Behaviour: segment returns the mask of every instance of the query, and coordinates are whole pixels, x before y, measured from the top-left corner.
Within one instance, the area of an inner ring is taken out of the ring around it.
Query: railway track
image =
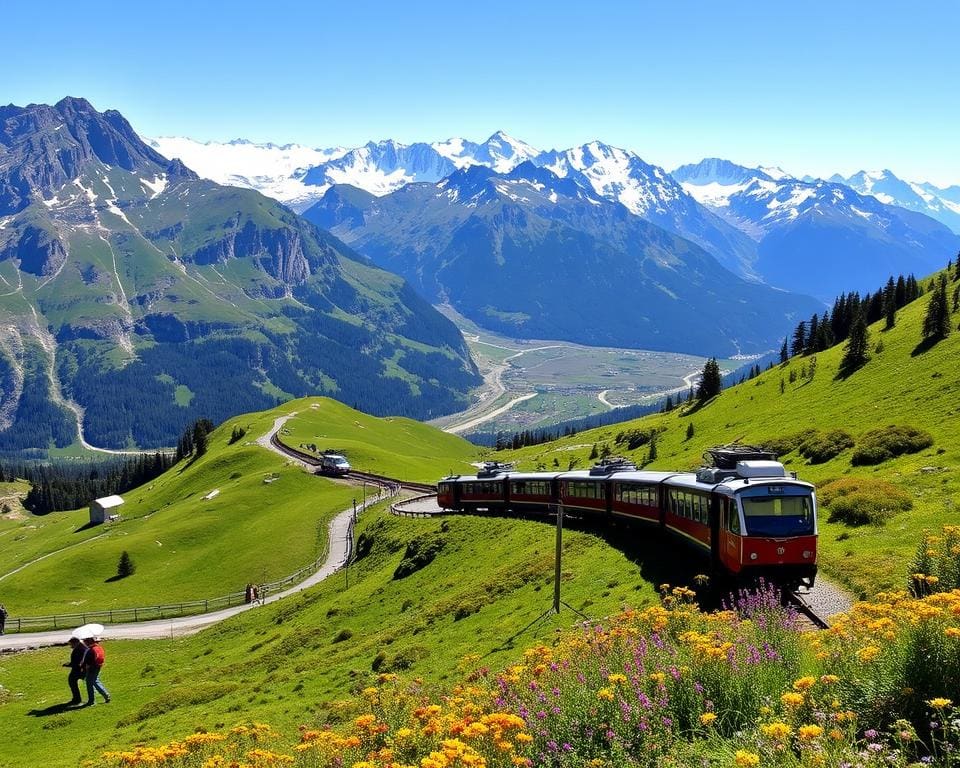
[[[794,608],[800,616],[808,622],[813,629],[820,630],[829,629],[830,626],[827,620],[818,615],[816,612],[802,596],[795,592],[790,592],[786,594],[786,600],[787,604]]]
[[[436,485],[411,482],[370,473],[351,470],[348,474],[337,476],[358,482],[366,482],[380,486],[396,486],[400,488],[423,493],[436,493]],[[278,437],[278,433],[274,432],[270,438],[270,443],[279,451],[291,457],[299,460],[311,466],[319,468],[320,460],[315,456],[283,444]]]

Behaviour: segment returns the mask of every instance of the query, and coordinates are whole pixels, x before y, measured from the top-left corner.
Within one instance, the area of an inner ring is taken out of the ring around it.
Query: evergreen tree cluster
[[[79,464],[32,464],[8,465],[0,469],[0,476],[9,479],[18,477],[27,480],[32,486],[24,501],[24,507],[37,514],[76,509],[87,506],[94,499],[113,494],[120,494],[151,481],[172,466],[174,461],[171,455],[158,452],[151,455],[146,453],[131,457],[102,462]]]
[[[557,440],[563,437],[567,437],[577,434],[578,430],[573,426],[568,424],[550,429],[539,429],[519,431],[510,436],[501,431],[496,434],[494,445],[496,450],[517,449],[523,447],[536,445]]]
[[[912,274],[906,277],[901,274],[896,280],[891,276],[885,285],[872,294],[867,292],[862,298],[858,292],[852,292],[838,296],[835,300],[832,309],[820,315],[814,314],[809,320],[801,321],[796,327],[790,340],[785,339],[780,352],[780,361],[784,364],[790,357],[813,354],[827,349],[848,339],[859,318],[863,318],[863,327],[883,319],[887,329],[894,327],[898,310],[923,295],[923,289]]]
[[[208,446],[208,435],[216,427],[209,419],[201,418],[189,425],[178,441],[174,456],[176,463],[189,456],[199,457],[205,454]]]
[[[951,332],[951,323],[950,310],[947,297],[948,285],[947,274],[942,274],[934,286],[923,322],[922,333],[924,342],[931,344],[946,338]],[[960,284],[957,288],[957,295],[960,299]]]

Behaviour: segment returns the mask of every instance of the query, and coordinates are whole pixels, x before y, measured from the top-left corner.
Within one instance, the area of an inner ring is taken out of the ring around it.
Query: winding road
[[[160,639],[193,634],[209,626],[256,607],[254,604],[244,604],[204,614],[160,620],[106,625],[104,636],[110,639]],[[313,574],[295,586],[265,598],[263,603],[272,603],[315,585],[341,569],[347,562],[352,551],[351,526],[353,511],[352,507],[337,514],[330,522],[328,528],[329,546],[328,555],[322,566]],[[64,644],[69,636],[69,630],[11,634],[0,636],[0,652]],[[275,419],[272,430],[255,442],[260,445],[312,471],[313,468],[283,452],[270,443],[270,437],[282,428],[283,424],[297,412]],[[368,505],[376,502],[375,498],[368,501]]]

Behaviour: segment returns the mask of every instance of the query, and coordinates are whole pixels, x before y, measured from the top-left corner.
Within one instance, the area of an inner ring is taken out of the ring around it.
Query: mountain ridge
[[[219,421],[240,410],[251,410],[297,395],[326,392],[376,411],[424,416],[463,407],[467,390],[479,380],[460,332],[398,278],[383,273],[339,241],[258,192],[216,185],[143,143],[118,111],[98,112],[84,99],[65,99],[54,106],[4,107],[0,126],[0,319],[0,416],[0,450],[64,448],[76,440],[78,418],[91,443],[111,448],[172,445],[188,421],[202,415]]]

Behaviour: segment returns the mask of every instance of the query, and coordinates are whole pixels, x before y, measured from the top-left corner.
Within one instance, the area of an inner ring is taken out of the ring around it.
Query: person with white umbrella
[[[86,652],[83,658],[82,668],[87,690],[87,699],[86,706],[93,706],[95,702],[95,690],[100,692],[108,704],[111,699],[109,693],[99,677],[105,658],[104,651],[97,638],[103,630],[103,626],[99,624],[86,624],[72,632],[73,637],[81,638],[83,643],[86,647]]]

